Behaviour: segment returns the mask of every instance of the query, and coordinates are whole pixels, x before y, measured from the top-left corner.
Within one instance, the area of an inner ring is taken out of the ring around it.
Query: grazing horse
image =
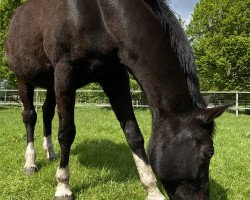
[[[214,125],[214,118],[220,115],[229,106],[223,106],[212,108],[206,108],[206,104],[200,93],[192,50],[178,21],[166,3],[162,0],[30,0],[17,9],[12,19],[6,41],[6,54],[10,67],[17,76],[19,93],[24,108],[22,115],[27,134],[27,142],[25,172],[30,173],[36,171],[34,141],[34,129],[37,117],[33,104],[34,87],[47,88],[46,100],[43,106],[44,134],[44,146],[47,150],[47,157],[51,160],[56,158],[51,139],[51,122],[57,104],[59,119],[59,132],[58,139],[60,144],[61,154],[59,167],[56,173],[57,186],[55,195],[55,199],[73,199],[69,185],[70,171],[68,166],[70,149],[75,137],[74,110],[76,89],[92,82],[99,83],[109,98],[112,107],[120,123],[132,152],[141,181],[147,192],[148,200],[163,200],[164,197],[157,186],[156,177],[161,181],[170,198],[174,200],[188,199],[203,200],[208,199],[209,163],[214,151],[212,137]],[[128,72],[136,78],[147,98],[152,116],[152,132],[147,155],[144,146],[144,140],[137,123],[132,106],[130,92]]]

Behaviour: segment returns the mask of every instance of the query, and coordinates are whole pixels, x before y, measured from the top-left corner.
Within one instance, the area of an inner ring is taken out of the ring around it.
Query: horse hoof
[[[147,197],[147,199],[145,200],[165,200],[165,198],[161,196],[154,197],[150,196],[152,197]]]
[[[162,195],[160,191],[157,192],[152,194],[149,194],[146,200],[165,200],[165,196],[164,198],[163,193]]]
[[[56,160],[57,160],[57,155],[53,155],[53,156],[47,158],[48,162],[52,162]]]
[[[59,197],[55,196],[54,200],[74,200],[73,196],[65,196]]]
[[[37,167],[32,167],[28,168],[24,168],[24,171],[25,175],[31,175],[37,172],[38,171]]]
[[[47,161],[51,162],[57,159],[57,155],[52,148],[51,150],[46,149],[47,153],[47,157],[46,155],[47,159]]]

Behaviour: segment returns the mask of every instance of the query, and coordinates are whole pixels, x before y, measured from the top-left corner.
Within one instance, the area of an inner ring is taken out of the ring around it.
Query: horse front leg
[[[56,179],[58,184],[56,189],[55,198],[57,200],[69,200],[73,199],[71,191],[69,185],[70,174],[69,165],[69,159],[70,149],[75,137],[74,111],[75,97],[75,90],[73,84],[72,75],[71,71],[72,67],[66,63],[63,63],[56,66],[55,73],[55,91],[56,101],[58,109],[59,123],[59,127],[58,140],[60,145],[61,155],[59,167],[56,173]]]
[[[48,160],[51,161],[55,160],[57,157],[56,152],[55,154],[54,149],[52,141],[52,121],[54,116],[56,103],[55,96],[55,94],[53,90],[47,90],[46,97],[46,99],[44,103],[42,108],[43,112],[44,137],[43,148],[46,151],[47,157]]]
[[[34,130],[37,118],[37,116],[33,103],[34,91],[34,87],[19,79],[18,80],[18,87],[19,95],[24,107],[22,114],[23,121],[25,125],[26,130],[27,144],[25,156],[25,163],[24,170],[27,175],[31,174],[37,171],[37,167],[35,163],[36,155],[36,153],[34,147]]]
[[[157,185],[157,181],[149,163],[145,150],[144,145],[144,139],[142,135],[135,117],[132,106],[132,102],[130,93],[129,80],[127,72],[123,67],[121,69],[114,71],[107,77],[102,81],[100,82],[105,92],[109,98],[112,107],[120,123],[130,148],[132,151],[133,156],[139,175],[141,181],[147,193],[147,200],[164,200],[165,198],[158,188]]]

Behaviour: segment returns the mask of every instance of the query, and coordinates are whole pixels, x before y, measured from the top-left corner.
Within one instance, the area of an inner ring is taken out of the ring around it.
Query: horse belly
[[[48,89],[53,89],[54,85],[54,74],[52,69],[45,69],[41,67],[40,69],[34,71],[32,70],[26,74],[21,77],[22,78],[26,80],[29,83],[34,86],[43,88]],[[30,74],[31,76],[28,75]]]

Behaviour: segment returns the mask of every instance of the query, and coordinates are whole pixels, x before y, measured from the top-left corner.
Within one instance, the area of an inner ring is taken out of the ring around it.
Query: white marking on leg
[[[56,173],[56,179],[58,184],[56,190],[55,197],[65,197],[69,196],[68,197],[72,196],[72,192],[70,190],[69,183],[70,173],[68,165],[66,168],[58,168],[57,172]]]
[[[147,164],[140,158],[135,154],[133,152],[133,155],[135,162],[140,178],[140,180],[142,183],[147,192],[148,195],[147,200],[165,200],[165,198],[158,188],[157,185],[157,181],[150,165]]]
[[[47,159],[50,160],[55,160],[57,157],[56,153],[54,151],[53,142],[52,144],[52,139],[51,134],[50,136],[44,137],[43,148],[43,149],[47,151]]]
[[[33,168],[37,168],[35,164],[36,154],[34,147],[34,143],[33,142],[29,142],[31,143],[28,143],[26,150],[25,156],[25,160],[26,160],[24,168],[28,170]]]

